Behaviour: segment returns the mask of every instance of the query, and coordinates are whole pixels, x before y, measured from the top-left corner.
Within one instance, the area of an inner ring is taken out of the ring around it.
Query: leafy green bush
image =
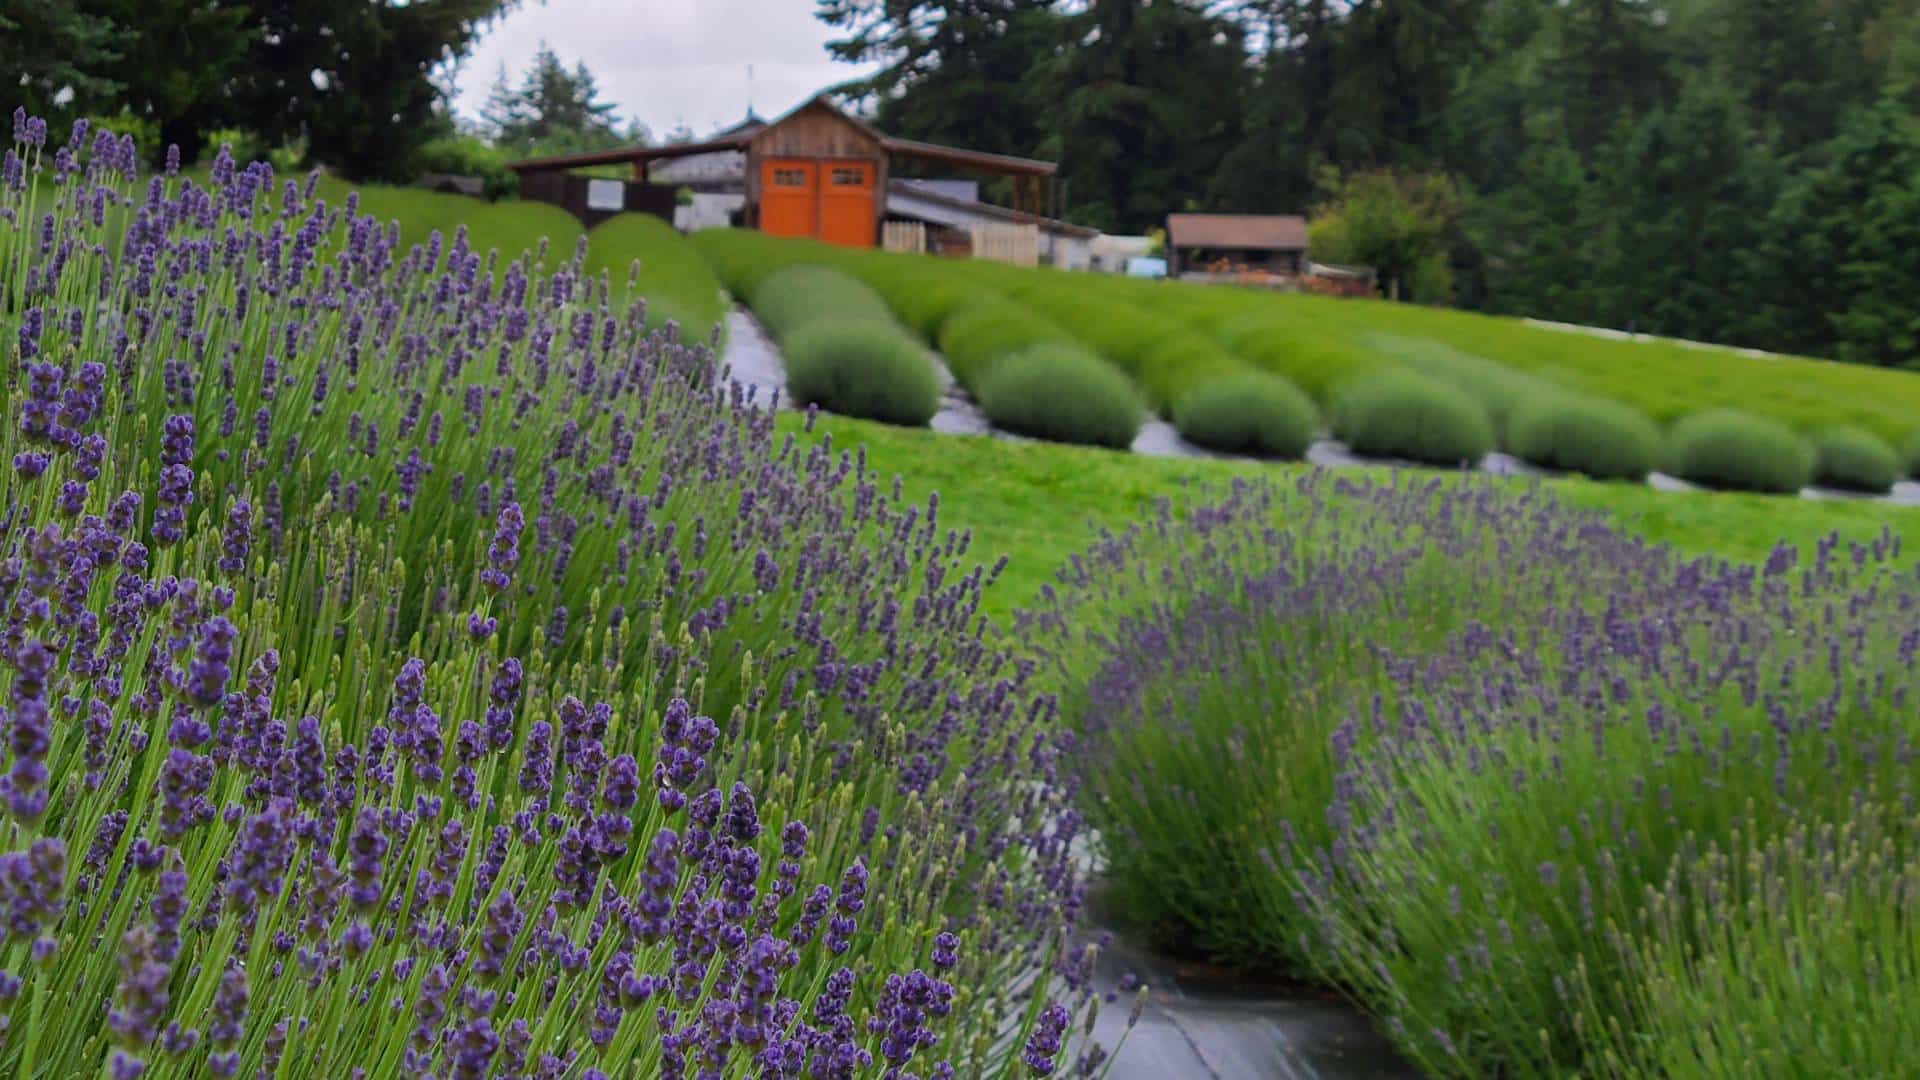
[[[790,396],[796,403],[816,405],[835,413],[908,426],[923,426],[938,410],[942,390],[931,359],[920,346],[894,325],[868,320],[814,321],[785,337],[783,347]]]
[[[921,275],[899,274],[887,288],[876,285],[901,323],[928,342],[936,340],[945,321],[956,309],[968,303],[979,295],[979,290],[960,282],[946,281]]]
[[[1065,330],[1020,304],[996,295],[984,295],[956,308],[941,326],[937,338],[938,345],[956,378],[978,397],[980,393],[978,385],[1003,356],[1041,344],[1073,345],[1073,338]]]
[[[1434,380],[1457,388],[1479,403],[1493,423],[1497,442],[1509,449],[1509,422],[1512,412],[1526,401],[1554,393],[1558,388],[1538,377],[1518,371],[1486,358],[1436,341],[1383,334],[1370,334],[1363,339],[1366,346]]]
[[[1172,418],[1181,435],[1199,445],[1222,451],[1288,458],[1302,457],[1317,431],[1319,418],[1311,401],[1295,387],[1277,376],[1259,372],[1247,372],[1222,376],[1200,384],[1176,402]]]
[[[1658,426],[1631,407],[1602,398],[1579,395],[1569,391],[1549,390],[1529,395],[1513,407],[1508,417],[1506,445],[1511,452],[1526,461],[1549,468],[1581,473],[1594,478],[1641,480],[1659,465],[1662,438]]]
[[[1904,441],[1902,448],[1903,475],[1920,479],[1920,431],[1916,431]]]
[[[1777,422],[1730,409],[1714,409],[1685,418],[1673,428],[1669,441],[1670,470],[1679,477],[1709,487],[1777,493],[1795,493],[1813,481],[1817,457],[1813,447],[1792,430]]]
[[[1331,403],[1339,386],[1351,379],[1390,365],[1381,356],[1288,315],[1265,313],[1225,318],[1217,323],[1212,333],[1215,341],[1250,364],[1282,376],[1323,403]]]
[[[624,283],[628,297],[637,294],[646,300],[646,322],[651,329],[663,326],[670,318],[680,325],[683,340],[703,340],[726,318],[727,304],[719,282],[706,260],[683,235],[661,218],[646,214],[622,214],[597,225],[589,234],[587,269],[595,273],[605,272],[616,290]]]
[[[1463,391],[1409,371],[1388,369],[1349,382],[1337,394],[1332,412],[1333,432],[1358,454],[1394,458],[1447,466],[1477,463],[1494,445],[1494,431],[1484,409]]]
[[[973,389],[990,421],[1003,430],[1049,440],[1123,448],[1131,445],[1144,417],[1144,409],[1130,380],[1098,357],[1076,346],[1043,343],[1005,355],[995,361]]]
[[[782,340],[802,327],[821,320],[840,322],[866,320],[892,325],[893,316],[885,301],[872,289],[854,277],[825,266],[802,264],[783,268],[763,278],[747,298],[755,314],[775,338]]]
[[[420,172],[476,177],[483,182],[487,198],[495,200],[519,194],[519,175],[506,167],[509,154],[472,135],[450,134],[427,141],[416,153],[415,166]]]
[[[1853,427],[1834,427],[1821,432],[1814,440],[1816,454],[1815,483],[1828,487],[1858,492],[1886,493],[1901,476],[1901,460],[1889,443],[1868,431]]]

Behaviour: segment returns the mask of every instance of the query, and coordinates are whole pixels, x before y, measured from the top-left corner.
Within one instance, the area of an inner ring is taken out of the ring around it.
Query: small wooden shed
[[[518,161],[508,165],[523,178],[523,192],[545,190],[535,179],[589,166],[631,164],[636,185],[648,185],[651,163],[704,155],[743,152],[745,193],[744,224],[775,235],[809,237],[844,246],[873,247],[879,242],[893,162],[905,158],[1012,179],[1015,210],[1040,215],[1052,198],[1055,163],[891,137],[840,109],[821,94],[765,124],[747,123],[700,142],[622,149]]]
[[[1297,276],[1305,270],[1308,245],[1307,223],[1303,217],[1292,215],[1177,213],[1167,216],[1166,244],[1172,276]]]

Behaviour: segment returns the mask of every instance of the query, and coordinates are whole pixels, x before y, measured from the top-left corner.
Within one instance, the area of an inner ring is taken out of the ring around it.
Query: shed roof
[[[1306,220],[1299,215],[1272,215],[1178,213],[1169,215],[1167,222],[1168,243],[1173,247],[1247,250],[1306,251],[1308,244]]]
[[[1100,235],[1098,230],[1075,224],[985,202],[955,198],[915,180],[895,178],[888,182],[886,209],[888,213],[906,217],[937,219],[939,224],[958,224],[973,219],[989,219],[1015,224],[1035,225],[1045,232],[1066,236],[1089,239]],[[929,209],[939,213],[928,215]]]
[[[633,147],[513,161],[507,167],[517,172],[560,170],[599,165],[636,163],[730,150],[744,150],[755,136],[811,109],[824,109],[878,140],[890,156],[936,161],[1006,175],[1051,176],[1058,167],[1052,162],[897,138],[881,133],[865,121],[834,106],[824,93],[804,102],[774,120],[755,125],[756,116],[705,141],[649,147]]]

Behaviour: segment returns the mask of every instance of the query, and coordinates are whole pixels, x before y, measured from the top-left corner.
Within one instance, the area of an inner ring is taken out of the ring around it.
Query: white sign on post
[[[588,184],[587,197],[587,206],[589,210],[618,212],[624,210],[625,194],[625,186],[622,181],[611,179],[591,179]]]

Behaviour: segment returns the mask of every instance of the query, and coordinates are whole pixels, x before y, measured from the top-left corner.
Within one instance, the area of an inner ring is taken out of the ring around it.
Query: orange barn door
[[[820,192],[820,239],[835,245],[870,248],[876,243],[875,167],[871,161],[847,161],[823,162]]]
[[[769,159],[763,163],[760,205],[760,230],[771,235],[799,237],[814,237],[817,231],[818,163],[799,159]]]

